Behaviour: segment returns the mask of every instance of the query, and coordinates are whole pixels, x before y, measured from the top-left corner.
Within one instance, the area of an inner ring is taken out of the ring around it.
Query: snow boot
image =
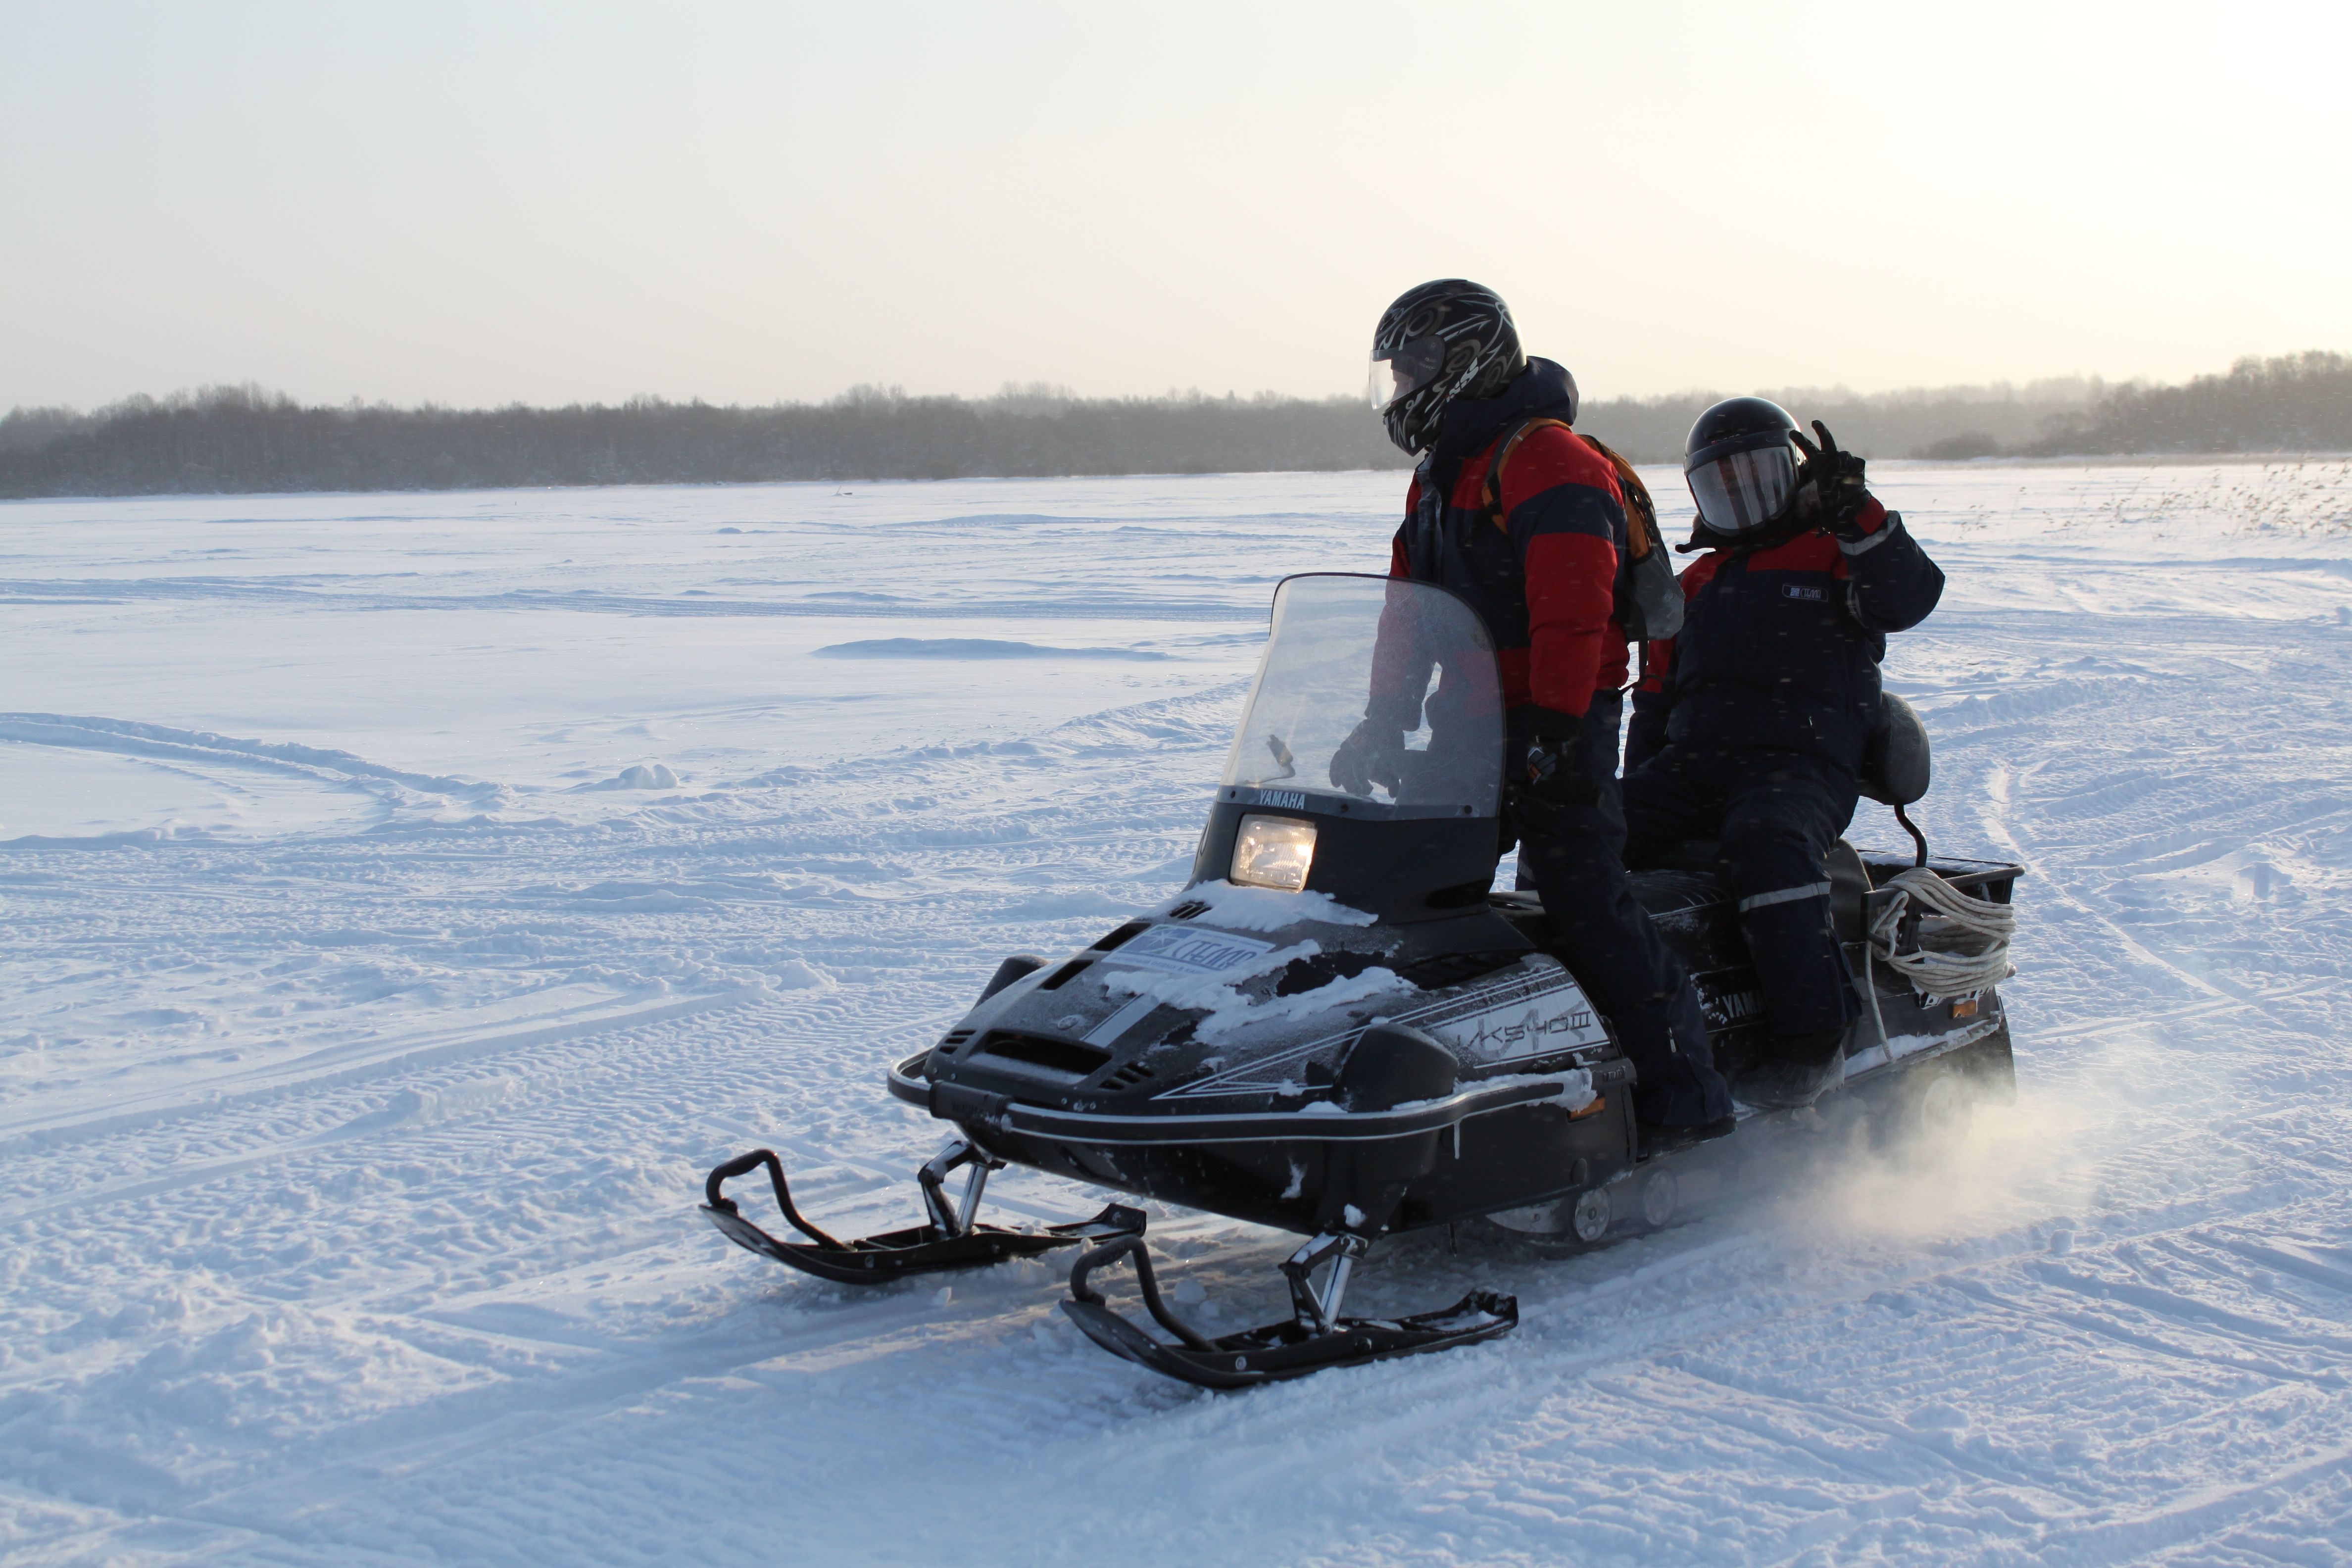
[[[1758,1110],[1793,1109],[1810,1105],[1843,1079],[1844,1057],[1841,1047],[1845,1031],[1837,1029],[1773,1037],[1769,1050],[1738,1078],[1732,1088],[1736,1100]]]

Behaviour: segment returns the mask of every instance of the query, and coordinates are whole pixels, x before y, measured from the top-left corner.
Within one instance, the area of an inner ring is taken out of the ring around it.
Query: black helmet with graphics
[[[1527,366],[1507,306],[1495,291],[1463,279],[1428,282],[1406,292],[1386,310],[1376,330],[1368,384],[1368,401],[1381,413],[1390,439],[1410,455],[1424,451],[1434,442],[1444,413],[1457,398],[1489,398],[1501,393]]]

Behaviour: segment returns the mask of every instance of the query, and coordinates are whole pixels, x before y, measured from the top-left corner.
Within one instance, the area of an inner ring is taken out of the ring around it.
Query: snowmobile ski
[[[1211,1339],[1177,1316],[1162,1298],[1140,1233],[1114,1238],[1083,1255],[1073,1267],[1070,1298],[1060,1303],[1063,1310],[1098,1347],[1150,1370],[1202,1387],[1227,1391],[1296,1377],[1334,1367],[1361,1364],[1474,1343],[1509,1332],[1518,1323],[1516,1298],[1476,1290],[1444,1310],[1395,1319],[1347,1318],[1338,1314],[1353,1263],[1367,1248],[1360,1236],[1324,1234],[1306,1243],[1282,1266],[1295,1303],[1293,1317],[1258,1328]],[[1089,1275],[1123,1258],[1132,1259],[1147,1311],[1180,1342],[1170,1345],[1119,1316],[1090,1282]],[[1323,1265],[1325,1280],[1318,1289],[1313,1274]]]
[[[1087,1241],[1142,1233],[1147,1216],[1136,1208],[1113,1204],[1088,1220],[1029,1231],[973,1221],[990,1172],[1003,1166],[959,1138],[922,1168],[918,1176],[930,1223],[844,1243],[802,1216],[791,1195],[780,1160],[772,1150],[756,1150],[719,1165],[707,1177],[702,1214],[729,1239],[749,1250],[839,1284],[881,1284],[914,1275],[982,1267]],[[782,1241],[742,1215],[736,1203],[722,1194],[723,1184],[765,1164],[778,1205],[787,1223],[810,1240],[806,1243]],[[948,1196],[945,1177],[961,1164],[972,1167],[961,1205]]]

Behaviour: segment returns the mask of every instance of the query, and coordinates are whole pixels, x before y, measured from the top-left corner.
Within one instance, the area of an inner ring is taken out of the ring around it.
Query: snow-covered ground
[[[1890,659],[1940,747],[1925,822],[1941,847],[2029,861],[2012,1007],[2023,1098],[1944,1162],[1827,1165],[1721,1215],[1568,1263],[1406,1241],[1374,1256],[1353,1300],[1366,1309],[1436,1307],[1475,1284],[1517,1293],[1526,1326],[1496,1344],[1227,1396],[1201,1395],[1098,1352],[1060,1319],[1054,1263],[851,1295],[734,1250],[692,1213],[705,1167],[757,1142],[783,1151],[808,1205],[848,1231],[905,1224],[935,1126],[881,1094],[881,1067],[951,1019],[1003,952],[1076,947],[1180,880],[1279,574],[1382,564],[1400,477],[1374,474],[15,503],[0,518],[0,1558],[30,1563],[2337,1563],[2352,1560],[2352,471],[2336,463],[2223,467],[1885,467],[1877,481],[1952,574],[1945,607]],[[1273,1316],[1274,1234],[1165,1211],[1156,1245],[1225,1326]],[[1101,1195],[1015,1172],[990,1190],[1013,1214],[1072,1217]],[[1855,838],[1899,837],[1869,806]]]

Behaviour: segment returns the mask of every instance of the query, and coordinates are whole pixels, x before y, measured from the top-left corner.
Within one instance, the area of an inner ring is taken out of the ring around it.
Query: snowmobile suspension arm
[[[1164,1303],[1158,1289],[1150,1256],[1140,1232],[1119,1236],[1081,1255],[1073,1266],[1070,1280],[1071,1294],[1076,1300],[1107,1309],[1107,1299],[1089,1285],[1088,1277],[1096,1268],[1108,1267],[1124,1257],[1133,1259],[1145,1305],[1152,1319],[1192,1350],[1209,1352],[1216,1349],[1211,1341],[1176,1316]]]
[[[747,1173],[764,1163],[780,1208],[788,1223],[824,1249],[846,1252],[850,1248],[803,1217],[793,1204],[779,1159],[772,1150],[759,1149],[720,1164],[709,1173],[706,1181],[706,1198],[709,1207],[731,1216],[739,1213],[737,1205],[721,1192],[724,1182]]]
[[[1289,1289],[1297,1322],[1313,1333],[1330,1333],[1335,1328],[1355,1260],[1367,1253],[1368,1242],[1354,1234],[1326,1232],[1309,1239],[1280,1266]],[[1328,1261],[1330,1268],[1319,1291],[1311,1279],[1315,1268]]]
[[[928,1216],[942,1236],[952,1240],[969,1233],[976,1217],[989,1174],[1005,1163],[986,1154],[967,1141],[960,1138],[951,1140],[917,1173]],[[949,1198],[944,1187],[945,1178],[961,1165],[971,1165],[961,1206]]]

